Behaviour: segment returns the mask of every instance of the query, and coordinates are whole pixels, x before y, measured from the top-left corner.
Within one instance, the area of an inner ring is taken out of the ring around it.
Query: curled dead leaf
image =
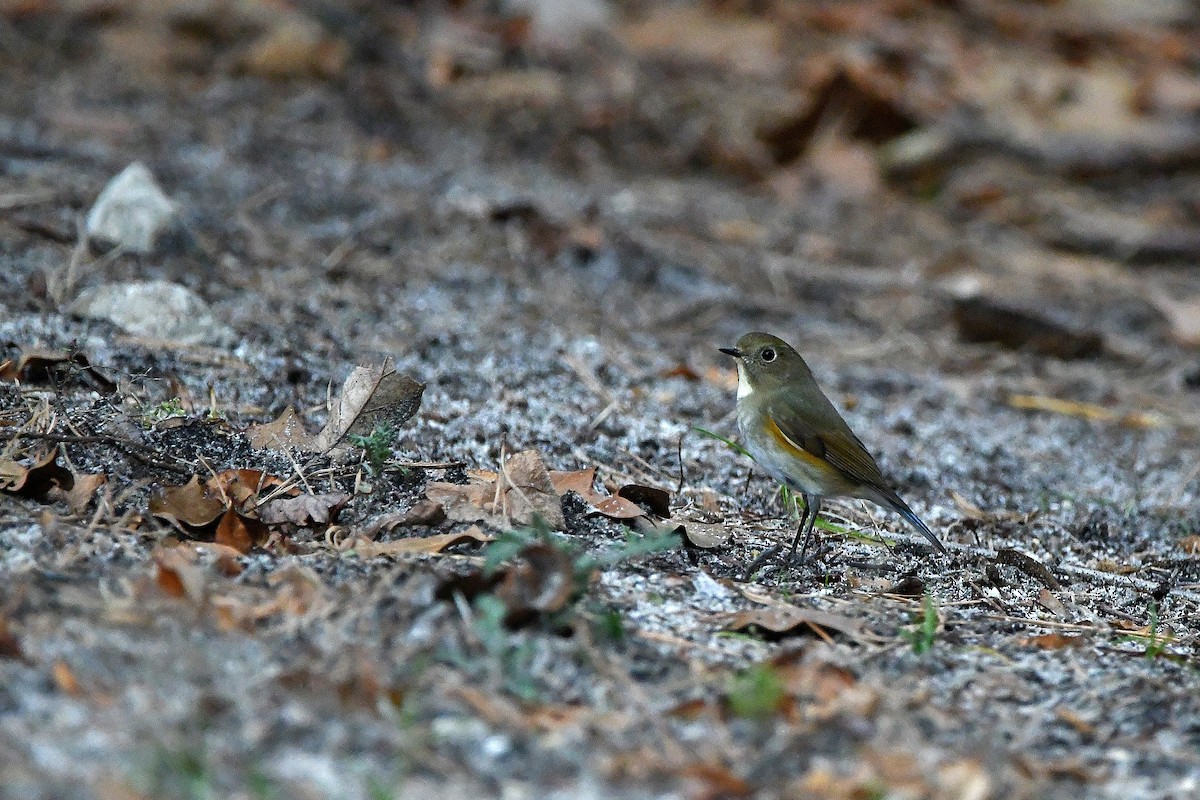
[[[733,529],[727,525],[692,521],[676,520],[670,520],[667,524],[675,524],[691,544],[702,549],[712,549],[724,545],[732,537]]]
[[[301,526],[329,524],[335,522],[338,514],[350,499],[350,495],[342,492],[332,492],[321,494],[304,494],[293,497],[278,498],[256,508],[256,516],[267,525],[290,523]]]
[[[50,492],[52,499],[60,496],[65,499],[73,514],[82,514],[87,508],[92,498],[101,486],[105,485],[108,479],[106,475],[98,473],[73,474],[73,485],[69,490],[64,492],[60,489],[55,489]]]
[[[670,517],[670,493],[664,490],[639,484],[627,484],[618,489],[617,496],[636,504],[650,513],[662,518]]]
[[[26,466],[12,459],[0,459],[0,490],[13,494],[44,502],[48,500],[52,491],[58,490],[64,493],[70,491],[74,485],[74,475],[66,468],[57,463],[58,451],[56,447],[34,458],[32,466]]]
[[[363,536],[351,540],[352,547],[359,556],[366,559],[382,556],[437,554],[454,545],[469,541],[488,542],[493,538],[476,526],[472,526],[462,531],[425,537],[412,537],[383,542],[375,542]]]
[[[728,620],[724,630],[739,631],[758,631],[766,638],[771,640],[808,633],[828,640],[827,631],[835,631],[857,641],[880,643],[887,640],[872,633],[861,621],[844,615],[817,609],[808,609],[788,604],[776,604],[769,606],[752,609],[734,614]]]
[[[46,383],[59,379],[56,375],[60,370],[75,368],[75,373],[89,386],[102,394],[111,394],[116,391],[116,384],[91,364],[83,353],[33,347],[23,351],[19,359],[15,361],[9,360],[0,364],[0,380],[15,381],[32,384]]]

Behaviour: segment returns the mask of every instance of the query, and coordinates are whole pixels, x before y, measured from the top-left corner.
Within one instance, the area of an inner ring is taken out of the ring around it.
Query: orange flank
[[[834,467],[823,458],[815,455],[807,451],[794,442],[784,434],[775,421],[768,415],[764,415],[766,419],[766,426],[768,431],[782,449],[787,453],[803,461],[819,473],[834,471]]]

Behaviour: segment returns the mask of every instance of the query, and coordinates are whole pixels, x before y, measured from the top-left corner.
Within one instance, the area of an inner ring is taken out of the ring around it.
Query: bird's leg
[[[800,554],[800,563],[803,564],[818,514],[822,504],[822,498],[815,495],[803,494],[806,506],[805,514],[802,518],[795,537],[793,541],[788,559],[791,561],[794,557],[803,532],[804,542]]]

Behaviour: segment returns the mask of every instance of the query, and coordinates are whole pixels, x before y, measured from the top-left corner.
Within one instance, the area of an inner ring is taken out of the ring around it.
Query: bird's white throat
[[[737,399],[742,399],[749,396],[753,393],[753,388],[749,382],[745,368],[739,364],[738,367],[739,382],[738,384]]]

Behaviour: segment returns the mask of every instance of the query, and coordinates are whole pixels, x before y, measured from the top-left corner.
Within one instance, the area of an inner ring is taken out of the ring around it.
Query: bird
[[[744,446],[756,463],[770,476],[804,498],[805,506],[787,560],[792,561],[803,536],[800,560],[803,564],[816,519],[825,497],[848,497],[864,499],[896,512],[944,555],[949,555],[943,543],[891,487],[873,457],[820,388],[805,360],[791,345],[776,336],[761,332],[750,332],[741,337],[734,347],[723,347],[718,350],[736,359],[738,373],[737,418]]]

